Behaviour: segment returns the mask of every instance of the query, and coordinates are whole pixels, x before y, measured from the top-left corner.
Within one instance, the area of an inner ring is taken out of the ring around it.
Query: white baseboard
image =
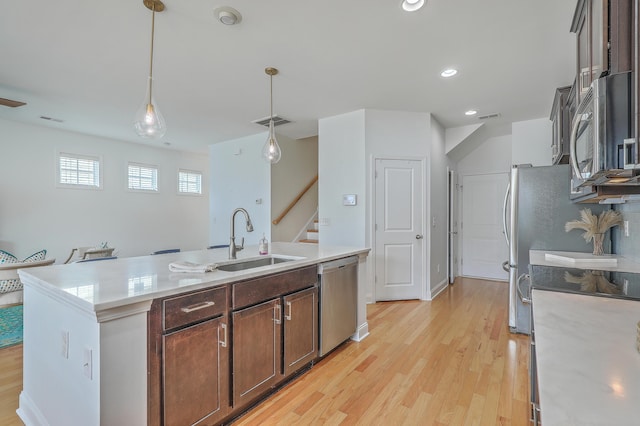
[[[447,288],[449,284],[448,277],[447,277],[433,288],[432,289],[431,299],[430,300],[434,299]]]
[[[25,425],[26,426],[49,426],[49,424],[39,410],[35,405],[29,397],[24,390],[20,393],[19,400],[19,408],[15,411]]]
[[[368,322],[365,322],[357,328],[356,332],[355,334],[351,336],[351,340],[357,341],[358,342],[362,340],[368,336],[369,335],[368,326]]]

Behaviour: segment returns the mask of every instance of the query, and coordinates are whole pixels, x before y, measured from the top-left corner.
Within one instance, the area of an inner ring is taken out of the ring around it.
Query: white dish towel
[[[179,261],[177,262],[173,262],[169,264],[169,270],[172,272],[195,273],[204,273],[213,271],[217,268],[217,264],[199,264],[191,262],[185,261]]]

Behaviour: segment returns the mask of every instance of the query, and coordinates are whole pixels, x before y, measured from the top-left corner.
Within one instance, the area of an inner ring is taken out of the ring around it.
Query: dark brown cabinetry
[[[177,425],[216,424],[230,412],[229,391],[229,343],[227,311],[228,301],[227,286],[206,290],[154,301],[149,314],[149,425]]]
[[[148,425],[214,425],[231,419],[318,357],[318,310],[317,265],[311,266],[153,301],[149,316],[149,392]]]
[[[233,284],[232,296],[233,366],[232,381],[234,410],[244,406],[260,397],[287,377],[317,358],[318,328],[317,267],[313,266],[244,282]]]
[[[283,353],[284,375],[287,376],[293,373],[316,358],[318,353],[318,289],[314,287],[283,297],[283,310],[284,348]]]
[[[631,70],[632,65],[631,36],[631,0],[578,0],[570,31],[576,34],[576,84],[577,88],[576,93],[578,104],[590,87],[592,81],[608,73],[616,73]]]
[[[226,324],[224,318],[216,318],[163,336],[163,401],[165,425],[192,425],[201,422],[210,423],[225,416],[228,408],[228,358]]]
[[[233,401],[234,409],[243,406],[257,398],[282,379],[281,367],[281,310],[280,299],[273,299],[255,306],[237,311],[232,313],[233,336]]]
[[[556,89],[550,117],[552,124],[552,164],[567,164],[569,157],[569,138],[571,115],[570,110],[570,106],[568,102],[571,86],[567,86]]]

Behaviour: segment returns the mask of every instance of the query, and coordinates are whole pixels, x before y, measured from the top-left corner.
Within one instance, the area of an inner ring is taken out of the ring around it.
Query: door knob
[[[419,234],[417,234],[415,238],[418,239],[418,240],[423,238],[423,235]]]

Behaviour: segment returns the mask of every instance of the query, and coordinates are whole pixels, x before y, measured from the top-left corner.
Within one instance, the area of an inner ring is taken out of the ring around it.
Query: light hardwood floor
[[[267,425],[528,425],[528,336],[509,334],[507,322],[508,283],[466,279],[460,279],[432,302],[410,301],[376,303],[367,307],[370,335],[361,342],[347,342],[296,380],[236,421],[233,426]],[[0,350],[0,425],[22,425],[15,413],[22,382],[22,346]]]

